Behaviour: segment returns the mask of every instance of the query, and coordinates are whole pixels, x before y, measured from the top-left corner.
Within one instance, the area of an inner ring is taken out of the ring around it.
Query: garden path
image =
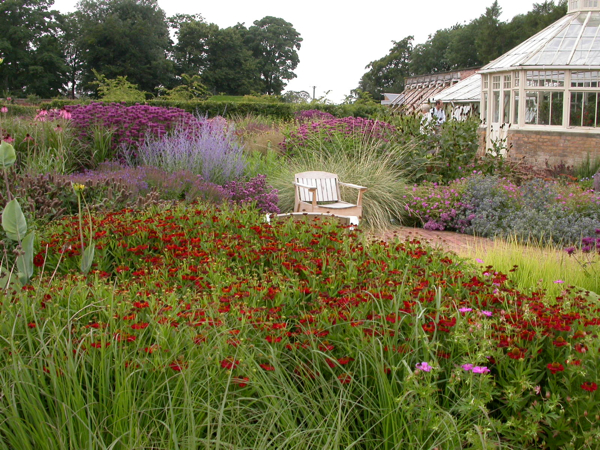
[[[460,255],[471,249],[485,249],[493,243],[491,239],[479,237],[448,231],[440,231],[426,230],[421,228],[403,227],[393,227],[377,235],[377,237],[387,241],[397,237],[402,240],[411,239],[415,238],[424,241],[435,247],[439,247],[446,250],[450,250]]]

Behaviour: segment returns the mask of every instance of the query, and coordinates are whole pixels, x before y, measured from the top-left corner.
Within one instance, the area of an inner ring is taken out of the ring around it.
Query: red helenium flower
[[[550,371],[553,374],[557,374],[555,373],[560,372],[564,371],[564,367],[562,364],[555,362],[547,364],[547,367]]]

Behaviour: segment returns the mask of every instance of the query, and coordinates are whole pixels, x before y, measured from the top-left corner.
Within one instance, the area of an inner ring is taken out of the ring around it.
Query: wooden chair
[[[337,175],[333,173],[314,171],[295,174],[295,203],[294,212],[303,212],[324,213],[345,216],[355,216],[360,218],[362,215],[362,195],[367,189],[366,187],[340,182]],[[359,190],[358,191],[358,196],[355,204],[341,201],[339,185]]]

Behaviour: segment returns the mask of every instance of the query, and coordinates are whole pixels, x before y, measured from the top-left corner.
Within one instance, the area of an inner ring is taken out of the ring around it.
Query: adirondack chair
[[[366,187],[340,182],[337,175],[333,173],[314,171],[295,174],[295,189],[295,212],[324,213],[345,216],[351,216],[362,217],[362,195],[367,189]],[[358,196],[355,204],[342,201],[340,197],[340,185],[358,190]]]

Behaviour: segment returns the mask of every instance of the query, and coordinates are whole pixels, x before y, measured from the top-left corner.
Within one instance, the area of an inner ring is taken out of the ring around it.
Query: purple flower
[[[464,307],[459,309],[459,312],[464,313],[473,311],[472,310],[472,308],[468,308]]]
[[[431,366],[426,362],[421,362],[423,363],[416,364],[416,369],[419,370],[426,372],[430,372],[432,370],[432,366]]]

